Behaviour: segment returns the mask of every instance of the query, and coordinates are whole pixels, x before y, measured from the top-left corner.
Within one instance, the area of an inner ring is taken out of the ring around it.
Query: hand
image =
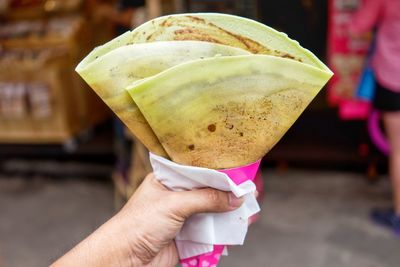
[[[243,199],[236,198],[233,194],[212,189],[202,189],[193,191],[175,192],[170,191],[155,179],[153,174],[149,174],[142,184],[121,211],[75,248],[56,262],[53,266],[74,266],[78,265],[87,266],[159,266],[167,267],[174,266],[178,263],[178,254],[173,240],[181,229],[186,219],[195,213],[212,212],[224,212],[233,210],[241,206]]]
[[[124,207],[121,212],[122,216],[127,218],[130,222],[134,222],[139,231],[135,231],[130,239],[134,241],[130,246],[132,249],[131,253],[137,257],[144,264],[151,264],[151,266],[175,266],[178,261],[178,256],[173,240],[181,229],[185,220],[192,215],[196,213],[209,212],[224,212],[233,210],[239,207],[244,201],[237,198],[232,194],[212,189],[204,189],[195,191],[177,192],[172,192],[167,189],[150,174],[145,180],[143,184]]]

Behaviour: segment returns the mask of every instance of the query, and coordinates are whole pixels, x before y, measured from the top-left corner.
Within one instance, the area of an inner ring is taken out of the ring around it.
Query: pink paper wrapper
[[[181,263],[182,267],[217,267],[220,260],[222,254],[225,248],[225,245],[215,244],[213,250],[213,251],[207,253],[184,259],[181,259]],[[260,165],[261,159],[251,164],[244,166],[230,169],[218,170],[220,172],[227,174],[232,181],[237,185],[239,185],[246,181],[253,181],[258,171]]]

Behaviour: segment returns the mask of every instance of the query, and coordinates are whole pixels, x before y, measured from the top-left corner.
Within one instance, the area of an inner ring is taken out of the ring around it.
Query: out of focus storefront
[[[7,8],[4,3],[2,9],[3,14],[0,29],[1,49],[0,53],[1,83],[0,89],[1,101],[1,122],[0,139],[2,143],[45,144],[57,143],[61,144],[66,142],[85,129],[103,121],[108,114],[107,110],[98,98],[89,90],[85,90],[84,83],[74,74],[74,67],[81,58],[95,45],[109,38],[110,34],[103,36],[107,31],[96,32],[96,28],[105,26],[97,25],[89,20],[83,1],[2,1],[8,4]]]

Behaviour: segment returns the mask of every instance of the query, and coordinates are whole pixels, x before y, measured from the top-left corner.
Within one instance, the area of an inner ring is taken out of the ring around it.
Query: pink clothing
[[[350,31],[355,34],[361,34],[372,30],[376,26],[378,30],[375,51],[372,60],[372,66],[377,80],[384,86],[396,92],[400,92],[400,0],[365,0],[359,11],[357,11],[350,26]]]

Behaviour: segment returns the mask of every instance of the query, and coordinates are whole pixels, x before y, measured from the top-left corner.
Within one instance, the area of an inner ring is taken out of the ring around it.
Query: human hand
[[[145,180],[141,186],[121,211],[121,215],[137,225],[139,231],[132,232],[133,236],[129,239],[135,242],[131,243],[132,253],[138,257],[143,264],[150,264],[150,266],[175,266],[178,261],[178,257],[175,245],[173,240],[181,229],[186,219],[195,213],[212,212],[224,212],[233,210],[237,208],[243,203],[243,199],[236,198],[233,194],[212,189],[202,189],[194,191],[176,192],[169,191],[160,182],[155,179],[152,173]]]
[[[153,174],[149,174],[142,184],[121,211],[75,248],[54,264],[54,266],[74,266],[78,265],[87,266],[175,266],[178,262],[178,254],[173,240],[181,229],[186,219],[195,213],[212,212],[225,212],[233,210],[241,206],[243,199],[237,198],[230,193],[208,188],[191,191],[173,192],[164,187],[160,182],[156,180]]]

